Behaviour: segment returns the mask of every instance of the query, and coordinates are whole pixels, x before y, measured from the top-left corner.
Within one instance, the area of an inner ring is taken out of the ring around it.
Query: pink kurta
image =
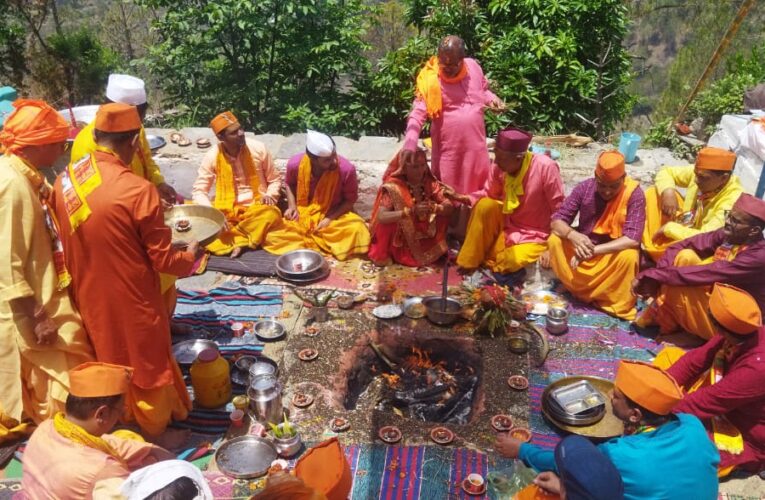
[[[530,165],[523,181],[523,190],[524,194],[520,196],[520,204],[513,213],[504,216],[505,245],[509,246],[521,243],[542,242],[546,241],[550,234],[550,222],[552,215],[558,208],[565,198],[564,189],[557,162],[547,156],[534,154]],[[473,203],[484,196],[503,201],[505,194],[505,174],[496,165],[492,165],[487,179],[482,189],[474,191],[469,195]]]
[[[22,486],[24,497],[30,500],[46,499],[90,499],[96,482],[104,479],[117,478],[126,478],[133,470],[157,462],[151,452],[161,449],[152,444],[118,437],[107,434],[101,436],[119,455],[127,467],[124,466],[113,457],[99,450],[75,443],[60,435],[55,429],[53,421],[49,419],[40,424],[31,437],[23,457]]]
[[[451,84],[441,81],[442,105],[442,114],[431,121],[432,155],[431,168],[436,178],[455,189],[458,193],[467,194],[481,189],[488,176],[490,162],[486,145],[486,136],[484,118],[484,108],[497,97],[488,88],[488,83],[479,64],[474,59],[466,58],[463,61],[467,68],[467,76],[459,82]],[[415,150],[422,126],[428,118],[424,101],[416,98],[408,119],[404,149]]]

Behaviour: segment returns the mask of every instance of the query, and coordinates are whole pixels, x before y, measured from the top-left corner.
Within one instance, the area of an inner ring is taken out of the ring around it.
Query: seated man
[[[654,303],[641,314],[635,323],[641,328],[657,322],[662,333],[669,333],[681,329],[705,339],[711,339],[716,331],[707,313],[711,288],[715,282],[722,282],[738,286],[754,296],[761,309],[765,308],[765,240],[762,233],[765,226],[765,202],[747,194],[742,194],[728,214],[724,228],[694,236],[670,246],[655,268],[643,271],[638,275],[633,287],[636,294],[646,297],[656,297]]]
[[[682,355],[680,348],[668,347],[660,352],[655,362],[659,366],[668,367],[668,371],[689,392],[673,411],[695,415],[705,422],[720,453],[720,476],[726,475],[736,466],[755,473],[762,470],[765,463],[765,368],[762,361],[765,357],[765,330],[761,325],[761,310],[751,295],[732,286],[717,283],[714,287],[709,300],[709,312],[717,333],[709,342]]]
[[[210,125],[220,142],[212,147],[204,157],[192,189],[192,199],[197,204],[214,207],[224,212],[229,227],[220,233],[218,238],[206,247],[214,255],[231,254],[235,259],[245,247],[256,248],[262,244],[268,231],[280,219],[281,214],[276,205],[280,195],[281,179],[279,172],[275,169],[272,157],[264,144],[253,139],[245,139],[245,133],[235,116],[227,110],[213,118]],[[212,204],[209,198],[209,191],[215,183],[215,196]]]
[[[713,147],[705,147],[699,151],[695,165],[676,167],[665,167],[656,174],[655,185],[646,191],[646,224],[642,238],[643,248],[654,261],[658,261],[668,246],[675,242],[706,232],[717,230],[724,225],[724,212],[730,209],[743,190],[738,177],[732,174],[737,155],[729,151]],[[680,196],[677,187],[686,189],[685,197]]]
[[[509,128],[499,132],[496,139],[494,162],[490,169],[488,179],[483,189],[469,195],[474,203],[465,240],[457,259],[457,265],[468,272],[484,265],[497,273],[513,273],[536,261],[547,248],[546,241],[550,234],[549,221],[564,199],[563,184],[557,163],[545,155],[533,154],[527,150],[533,136],[521,129]]]
[[[361,217],[351,211],[358,198],[358,181],[355,167],[346,159],[337,154],[334,141],[326,135],[308,129],[306,152],[293,156],[287,163],[285,181],[287,192],[288,206],[279,229],[269,233],[262,248],[277,255],[302,248],[317,249],[329,254],[342,261],[353,255],[366,255],[369,249],[370,235],[366,225]]]
[[[383,176],[383,183],[378,191],[371,217],[371,227],[372,241],[369,252],[370,259],[378,265],[387,265],[392,260],[400,264],[413,267],[431,264],[447,252],[446,232],[453,206],[445,194],[442,186],[433,176],[428,165],[425,149],[418,149],[411,163],[401,163],[401,155],[395,154]]]
[[[92,362],[80,365],[69,372],[70,382],[70,393],[67,399],[65,413],[57,413],[53,419],[44,421],[34,432],[26,448],[23,459],[22,487],[26,498],[31,500],[55,498],[64,499],[94,499],[94,490],[99,482],[119,478],[127,478],[131,471],[159,461],[174,458],[171,453],[157,446],[134,439],[128,439],[109,433],[120,418],[125,408],[125,396],[128,390],[132,369],[123,366]],[[122,430],[124,434],[134,434]]]
[[[718,491],[717,468],[719,457],[717,451],[705,435],[705,429],[697,417],[685,414],[672,415],[672,410],[683,398],[682,390],[671,376],[659,368],[647,363],[622,360],[618,368],[611,399],[614,415],[625,423],[625,435],[599,444],[598,449],[609,458],[621,475],[624,486],[624,499],[641,499],[678,498],[678,491],[683,498],[716,500]],[[497,452],[510,458],[519,458],[538,471],[560,472],[556,465],[554,452],[514,438],[504,432],[497,440]],[[657,471],[672,472],[658,474]]]
[[[581,301],[594,304],[609,314],[624,319],[634,319],[636,314],[636,297],[631,293],[630,284],[638,271],[640,238],[643,232],[645,208],[645,199],[637,181],[626,176],[624,158],[618,151],[604,151],[598,158],[594,177],[578,184],[553,216],[551,226],[553,235],[548,240],[551,264],[554,272],[568,290]],[[571,225],[578,212],[579,224],[576,230]]]

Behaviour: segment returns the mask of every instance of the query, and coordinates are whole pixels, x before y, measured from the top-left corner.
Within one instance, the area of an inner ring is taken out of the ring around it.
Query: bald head
[[[461,58],[465,58],[465,44],[463,40],[459,37],[455,35],[448,35],[441,40],[438,47],[438,51],[439,55],[443,53],[452,53],[457,56]]]
[[[465,57],[465,45],[463,40],[457,36],[451,35],[442,39],[439,45],[438,52],[439,67],[444,76],[448,78],[453,78],[457,76],[461,70],[463,65],[463,60]]]

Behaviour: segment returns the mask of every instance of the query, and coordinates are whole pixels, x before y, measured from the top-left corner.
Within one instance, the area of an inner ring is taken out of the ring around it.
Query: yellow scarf
[[[523,160],[521,168],[517,175],[513,176],[505,174],[504,190],[505,194],[505,199],[503,203],[503,213],[510,214],[520,205],[520,196],[524,195],[523,185],[523,181],[528,170],[533,156],[532,152],[527,152]]]
[[[91,210],[87,202],[87,196],[100,186],[102,181],[94,153],[87,156],[74,163],[70,163],[64,171],[62,178],[62,189],[65,206],[70,222],[71,232],[75,231],[91,214]],[[117,156],[111,149],[97,145],[95,150]]]
[[[441,93],[440,80],[446,83],[459,83],[467,74],[467,66],[463,60],[461,69],[455,77],[451,78],[447,77],[440,72],[439,62],[437,56],[432,56],[417,76],[416,85],[416,96],[421,99],[426,103],[427,115],[431,118],[436,118],[441,115],[442,107],[442,97]]]
[[[227,156],[223,150],[223,143],[218,144],[218,152],[216,162],[216,188],[213,206],[222,211],[228,216],[233,210],[236,203],[237,191],[233,171],[233,167]],[[245,143],[239,153],[244,171],[244,174],[250,184],[253,194],[253,204],[260,203],[259,192],[259,186],[265,183],[265,179],[260,179],[263,174],[261,170],[256,168],[250,151]]]
[[[630,198],[635,189],[639,187],[639,182],[631,178],[627,177],[621,190],[613,199],[608,202],[606,208],[593,229],[593,233],[607,235],[613,239],[616,239],[622,236],[623,227],[626,220],[628,204]]]
[[[71,276],[65,264],[63,245],[60,239],[60,227],[54,211],[50,204],[51,187],[35,167],[20,156],[16,156],[22,163],[21,168],[17,162],[11,162],[11,166],[21,174],[25,176],[32,186],[38,193],[38,198],[42,207],[44,220],[51,240],[51,246],[54,265],[58,279],[57,289],[62,290],[68,286],[71,282]]]
[[[309,156],[305,154],[301,159],[298,170],[296,201],[298,206],[299,218],[299,223],[310,232],[316,226],[329,211],[340,179],[339,166],[333,170],[324,172],[318,180],[313,196],[309,205],[309,199],[311,176],[311,165]]]
[[[78,425],[66,419],[62,412],[58,412],[54,417],[54,427],[58,434],[71,441],[89,448],[93,448],[111,456],[125,466],[124,461],[117,451],[102,438],[91,434]]]

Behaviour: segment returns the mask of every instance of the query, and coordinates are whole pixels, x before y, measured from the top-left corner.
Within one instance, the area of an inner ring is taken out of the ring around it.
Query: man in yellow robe
[[[555,273],[569,291],[580,300],[594,304],[609,314],[624,319],[634,319],[636,315],[636,298],[631,292],[631,283],[638,271],[640,239],[644,229],[645,197],[637,181],[626,176],[624,157],[617,151],[604,151],[598,158],[594,177],[586,180],[576,186],[553,216],[551,226],[553,235],[548,240],[550,262]],[[578,212],[579,224],[576,229],[571,226]]]
[[[135,174],[147,180],[157,187],[163,206],[168,208],[175,204],[177,195],[173,187],[166,183],[159,167],[153,159],[151,150],[146,137],[145,129],[141,127],[139,134],[139,142],[138,147],[129,166]],[[141,121],[145,119],[148,106],[144,80],[129,75],[119,74],[110,74],[105,94],[108,102],[113,102],[131,105],[137,107]],[[72,146],[71,157],[71,163],[76,162],[96,151],[97,146],[94,133],[95,129],[95,119],[79,132]],[[174,311],[176,301],[175,276],[160,273],[160,285],[164,300],[170,313]]]
[[[334,142],[328,135],[308,130],[306,152],[294,156],[287,162],[285,182],[287,192],[288,208],[284,214],[283,225],[268,234],[263,248],[271,253],[280,254],[303,248],[316,249],[332,255],[339,260],[344,260],[354,255],[365,255],[368,251],[371,238],[368,228],[360,216],[351,211],[358,198],[358,180],[355,167],[348,160],[337,154]]]
[[[646,190],[646,222],[642,240],[644,250],[656,263],[672,243],[706,232],[717,230],[723,226],[725,218],[725,211],[730,210],[743,189],[738,177],[732,174],[737,155],[729,151],[713,147],[705,147],[699,151],[695,165],[676,167],[665,167],[658,172],[655,179],[655,186]],[[676,188],[686,188],[686,193],[683,198]]]
[[[15,110],[6,121],[0,135],[4,153],[0,160],[0,442],[16,437],[25,427],[18,424],[26,417],[37,423],[51,416],[62,408],[69,390],[68,370],[93,358],[92,349],[79,315],[71,303],[67,288],[71,279],[63,262],[62,246],[58,236],[58,225],[49,202],[51,188],[39,170],[49,168],[64,153],[69,127],[56,111],[42,101],[20,100],[14,103]]]
[[[32,435],[24,454],[22,484],[25,498],[32,500],[56,498],[71,499],[114,498],[100,495],[100,483],[107,483],[116,479],[125,480],[133,470],[175,457],[163,448],[144,442],[135,434],[129,431],[119,431],[109,434],[123,414],[132,370],[125,366],[92,362],[78,366],[70,371],[71,392],[66,401],[65,411],[42,423]]]
[[[256,248],[261,245],[269,229],[280,220],[281,214],[276,205],[280,195],[281,176],[275,168],[271,154],[261,142],[245,138],[245,133],[237,119],[231,112],[226,111],[213,118],[210,125],[220,142],[211,148],[204,157],[192,189],[192,199],[197,204],[216,207],[225,214],[228,226],[207,248],[212,254],[237,257],[245,247]],[[209,191],[215,183],[215,199],[210,202]]]

